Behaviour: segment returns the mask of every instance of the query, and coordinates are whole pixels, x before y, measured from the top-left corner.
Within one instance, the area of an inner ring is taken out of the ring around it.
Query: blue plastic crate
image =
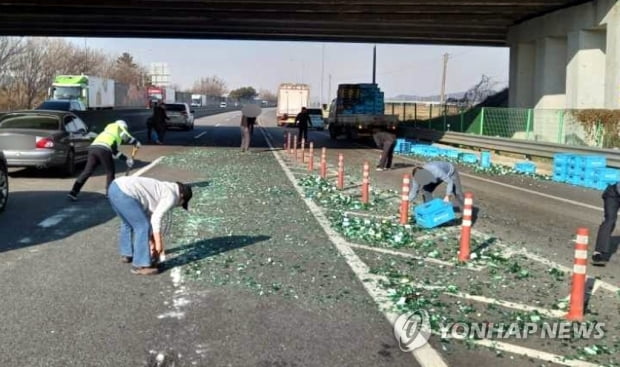
[[[553,175],[564,175],[564,176],[568,175],[569,169],[570,168],[566,165],[560,166],[554,165],[553,168]]]
[[[536,172],[536,165],[532,162],[516,162],[514,166],[514,170],[521,173],[525,173],[532,174]]]
[[[586,168],[594,169],[595,168],[602,168],[606,167],[606,157],[602,155],[585,155],[587,156],[583,156],[584,164]]]
[[[571,156],[572,160],[569,160],[569,167],[577,168],[578,169],[585,170],[586,166],[586,160],[584,156],[580,155],[574,155],[576,156],[572,157]]]
[[[554,165],[568,165],[570,157],[574,156],[573,154],[567,153],[556,153],[558,154],[554,154],[553,159]]]
[[[447,150],[447,157],[450,158],[458,159],[460,152],[457,150],[449,149],[451,150]]]
[[[480,166],[483,168],[490,168],[491,166],[491,156],[490,152],[486,151],[484,151],[480,153]]]
[[[565,172],[554,172],[553,177],[552,175],[552,180],[556,182],[566,182],[568,177],[568,174]]]
[[[595,171],[599,181],[602,181],[610,183],[619,182],[620,180],[620,170],[611,168],[602,168],[595,170]]]
[[[437,148],[433,147],[427,147],[425,150],[425,156],[431,157],[435,157],[439,156],[439,151]]]
[[[602,191],[606,189],[609,184],[609,183],[602,181],[595,181],[595,189],[600,190]]]
[[[580,186],[584,186],[585,182],[585,178],[582,176],[573,176],[569,175],[566,182],[572,185]]]
[[[424,228],[433,228],[455,219],[455,215],[453,207],[451,203],[445,203],[442,199],[436,198],[426,203],[416,206],[414,209],[415,220],[417,224]]]
[[[478,162],[478,157],[476,154],[468,153],[462,153],[459,158],[462,162],[474,164]]]
[[[600,182],[593,177],[586,177],[583,182],[583,186],[590,188],[595,188],[597,187],[597,183]]]

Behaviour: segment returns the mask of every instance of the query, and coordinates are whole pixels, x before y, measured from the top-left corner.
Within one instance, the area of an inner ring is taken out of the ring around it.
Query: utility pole
[[[329,76],[328,93],[328,105],[331,104],[331,92],[332,80],[332,76],[330,72]]]
[[[440,97],[440,104],[445,104],[445,90],[446,80],[447,66],[449,58],[449,54],[445,53],[443,56],[443,64],[442,83]]]
[[[373,49],[373,63],[372,80],[372,84],[376,84],[376,44]]]
[[[325,56],[325,45],[323,42],[322,49],[322,57],[321,76],[321,84],[320,99],[320,103],[321,107],[323,105],[324,89],[324,76]]]

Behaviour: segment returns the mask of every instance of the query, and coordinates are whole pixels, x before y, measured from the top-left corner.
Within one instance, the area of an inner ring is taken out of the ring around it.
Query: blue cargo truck
[[[339,84],[337,98],[333,100],[329,108],[328,116],[326,120],[331,139],[337,139],[340,135],[345,135],[350,139],[357,139],[358,137],[371,135],[374,129],[379,129],[386,128],[392,130],[396,130],[398,123],[398,119],[396,115],[385,115],[384,93],[378,88],[377,84]]]

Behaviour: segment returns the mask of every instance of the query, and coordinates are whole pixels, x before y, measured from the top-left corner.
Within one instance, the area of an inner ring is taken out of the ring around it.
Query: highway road
[[[139,163],[131,173],[167,180],[192,182],[198,186],[190,214],[175,213],[170,236],[171,259],[162,274],[150,278],[131,275],[127,266],[118,261],[116,238],[118,222],[105,199],[102,172],[88,181],[78,202],[70,203],[64,197],[74,181],[49,171],[13,169],[10,176],[11,192],[7,210],[0,215],[0,310],[0,366],[400,366],[433,365],[400,350],[388,321],[376,304],[377,298],[363,278],[337,242],[294,188],[284,166],[286,159],[276,159],[268,145],[281,147],[284,132],[295,130],[275,127],[273,110],[266,110],[255,134],[250,154],[239,153],[239,111],[201,118],[192,132],[169,131],[166,146],[145,145],[138,154]],[[462,169],[464,189],[475,193],[475,206],[479,208],[475,230],[564,266],[572,267],[575,229],[583,225],[591,230],[591,243],[602,217],[600,192],[515,176],[481,176]],[[509,358],[498,358],[493,350],[464,347],[454,343],[447,347],[437,339],[431,339],[431,345],[449,366],[540,366],[544,362],[508,353]],[[327,132],[310,131],[315,147],[328,147],[329,162],[335,165],[338,152],[345,155],[347,171],[360,177],[363,161],[376,162],[380,153],[367,142],[330,141]],[[415,160],[398,156],[394,170],[371,173],[372,186],[400,191],[402,174],[409,172]],[[588,273],[611,287],[619,286],[620,261],[616,255],[606,268],[588,267]],[[371,256],[357,251],[361,261],[372,262]],[[617,312],[618,298],[615,294],[609,307]],[[118,175],[124,175],[124,166],[117,164]],[[137,132],[137,138],[145,140],[144,132]]]

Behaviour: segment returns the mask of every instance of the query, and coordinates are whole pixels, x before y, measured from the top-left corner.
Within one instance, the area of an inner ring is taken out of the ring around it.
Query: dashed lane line
[[[194,139],[198,139],[205,135],[206,133],[207,135],[207,131],[205,131],[195,136]]]
[[[382,277],[370,274],[370,270],[366,264],[357,256],[353,250],[341,236],[331,228],[329,222],[318,206],[313,202],[305,197],[301,189],[296,183],[295,177],[276,151],[271,151],[287,177],[325,232],[369,294],[382,309],[384,315],[393,326],[398,316],[398,315],[390,310],[391,303],[389,300],[388,293],[379,285],[379,281],[386,280]],[[412,352],[414,357],[422,367],[446,367],[448,366],[439,353],[428,343]],[[261,132],[270,147],[273,149],[272,140],[267,132],[261,127]],[[397,329],[396,333],[404,333],[405,331]],[[399,335],[399,337],[407,337],[404,335]]]
[[[135,172],[135,173],[131,175],[134,177],[140,176],[142,175],[154,167],[162,160],[166,157],[165,156],[161,156],[154,161],[152,162],[148,165]]]

